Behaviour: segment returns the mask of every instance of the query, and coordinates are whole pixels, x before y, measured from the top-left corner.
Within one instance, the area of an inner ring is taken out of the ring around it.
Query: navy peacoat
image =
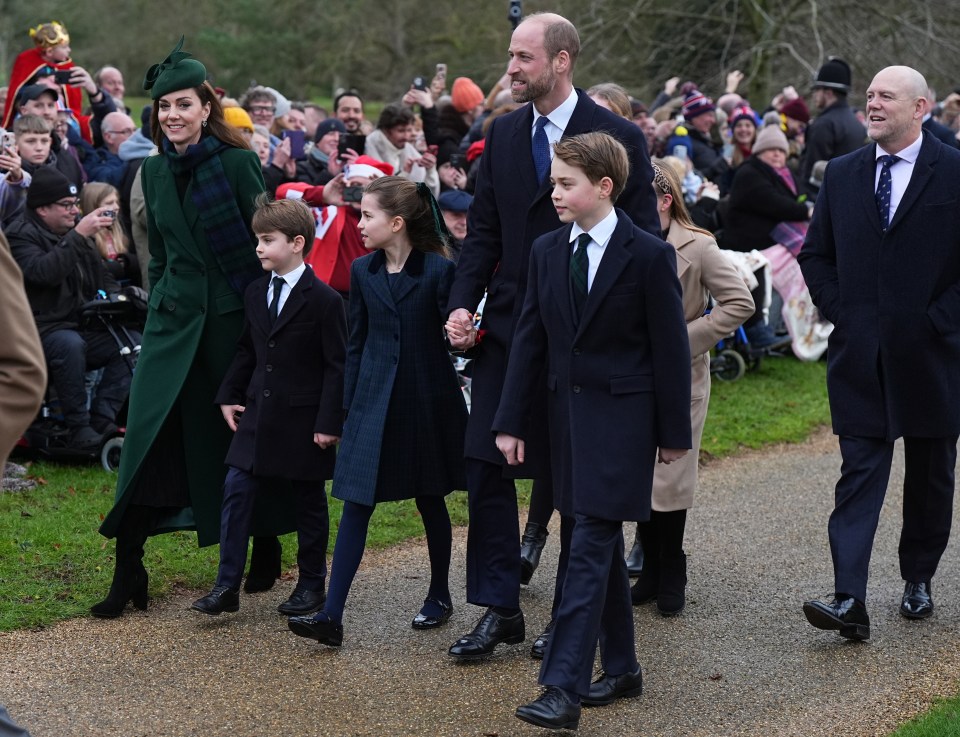
[[[537,239],[533,245],[526,296],[511,353],[501,401],[492,428],[527,440],[538,429],[530,421],[531,398],[537,393],[538,368],[545,363],[555,508],[564,516],[584,515],[610,520],[647,520],[650,514],[652,482],[657,448],[691,448],[691,386],[690,351],[674,247],[635,227],[624,212],[617,209],[618,223],[602,257],[578,325],[574,319],[570,294],[571,225]]]
[[[960,205],[956,188],[960,177],[960,151],[943,145],[926,131],[911,180],[884,235],[875,201],[876,145],[870,145],[829,163],[821,192],[807,238],[798,259],[813,300],[823,316],[836,325],[829,339],[827,383],[835,434],[890,439],[901,437],[945,437],[960,434]]]
[[[467,429],[466,452],[469,457],[504,466],[504,475],[522,478],[542,477],[548,462],[545,425],[528,447],[526,463],[516,467],[507,466],[489,431],[499,400],[515,325],[522,308],[531,246],[536,238],[561,226],[551,200],[549,178],[539,184],[533,162],[532,147],[533,103],[493,121],[487,135],[473,202],[469,211],[468,232],[457,266],[456,279],[451,290],[449,310],[464,308],[473,312],[487,289],[482,321],[483,341],[474,352],[470,421]],[[578,100],[563,137],[599,130],[613,135],[626,147],[631,163],[630,178],[617,203],[638,226],[656,236],[661,232],[652,185],[653,174],[642,133],[634,124],[595,104],[582,90],[577,90]],[[545,420],[543,392],[533,413]]]
[[[226,464],[260,477],[318,481],[332,478],[336,453],[335,448],[322,449],[313,442],[314,433],[341,436],[343,421],[343,376],[345,356],[346,328],[343,301],[339,294],[318,279],[308,265],[286,300],[275,324],[271,324],[268,312],[267,296],[271,275],[256,281],[248,287],[245,296],[245,324],[237,345],[237,352],[215,399],[216,404],[237,404],[246,406],[226,457]]]
[[[387,275],[383,251],[377,251],[355,260],[351,268],[349,336],[344,387],[344,404],[347,414],[335,471],[332,493],[337,498],[370,506],[377,502],[431,495],[444,495],[455,489],[465,489],[463,446],[467,412],[459,382],[443,337],[447,301],[454,268],[453,262],[437,254],[413,250],[399,275]]]

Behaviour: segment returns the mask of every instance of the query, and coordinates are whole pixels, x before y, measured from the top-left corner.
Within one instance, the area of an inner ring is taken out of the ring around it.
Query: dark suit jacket
[[[945,145],[956,148],[958,144],[955,131],[931,117],[922,122],[922,128],[930,133]]]
[[[227,464],[261,477],[301,480],[322,480],[332,478],[336,452],[334,448],[322,449],[313,442],[314,433],[341,436],[343,423],[343,378],[345,355],[346,327],[342,298],[314,275],[308,266],[291,290],[275,324],[271,325],[267,304],[270,275],[251,283],[245,294],[245,322],[235,355],[214,401],[218,404],[246,405],[226,458]]]
[[[817,195],[809,181],[814,164],[818,161],[824,160],[828,161],[861,148],[867,140],[865,128],[859,121],[845,99],[841,99],[821,112],[808,127],[805,136],[805,146],[797,184],[802,190],[806,189],[808,194]]]
[[[584,514],[610,520],[646,520],[649,516],[656,447],[691,448],[690,400],[691,396],[690,354],[674,247],[636,228],[623,211],[617,210],[618,224],[605,250],[578,325],[571,306],[569,267],[571,224],[542,237],[534,243],[525,301],[511,352],[503,393],[492,429],[529,440],[538,429],[530,423],[531,398],[545,387],[548,394],[549,430],[555,505],[562,515]],[[537,386],[538,378],[546,365],[545,386]]]
[[[468,414],[457,376],[442,336],[447,302],[455,265],[441,255],[413,250],[391,289],[383,252],[379,250],[355,260],[351,268],[350,305],[350,333],[345,376],[344,405],[348,411],[332,491],[334,497],[370,506],[377,502],[424,495],[442,495],[464,487],[463,438]]]
[[[538,183],[532,156],[532,103],[493,121],[488,132],[468,222],[468,234],[463,246],[449,300],[449,309],[475,310],[486,289],[488,294],[483,313],[484,337],[473,366],[471,412],[466,441],[466,456],[501,465],[504,461],[494,443],[489,429],[499,401],[509,347],[522,305],[532,242],[539,236],[561,226],[551,201],[549,179]],[[652,185],[652,171],[643,136],[635,125],[596,105],[584,92],[578,90],[579,100],[563,136],[599,130],[613,134],[627,147],[631,162],[631,175],[617,204],[644,230],[659,236],[660,228]],[[508,470],[520,477],[533,477],[546,468],[546,446],[535,443],[528,449],[528,460],[521,468]]]
[[[876,169],[874,144],[829,163],[807,239],[798,259],[812,298],[824,317],[836,325],[829,339],[828,387],[834,431],[838,434],[893,439],[901,436],[944,437],[960,433],[960,206],[956,184],[960,179],[960,153],[926,134],[908,186],[885,235],[881,231],[874,195]]]

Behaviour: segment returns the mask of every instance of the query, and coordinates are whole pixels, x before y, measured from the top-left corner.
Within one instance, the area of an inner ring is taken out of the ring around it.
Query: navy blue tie
[[[551,162],[549,141],[545,132],[544,127],[549,121],[545,115],[538,118],[535,127],[536,129],[532,140],[534,162],[538,177],[538,181],[542,183],[549,173]]]
[[[882,164],[875,196],[882,230],[885,234],[889,224],[889,216],[891,200],[891,196],[892,178],[890,170],[891,166],[901,159],[894,155],[882,155],[877,160]]]
[[[285,280],[279,276],[275,276],[272,281],[273,288],[272,299],[269,305],[268,311],[271,324],[276,322],[278,315],[280,298]]]

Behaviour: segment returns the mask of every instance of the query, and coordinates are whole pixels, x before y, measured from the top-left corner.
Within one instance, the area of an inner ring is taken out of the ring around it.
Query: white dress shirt
[[[292,289],[300,279],[307,267],[305,263],[301,263],[301,265],[285,275],[281,276],[271,271],[271,277],[267,291],[267,302],[268,310],[273,298],[274,283],[273,278],[279,276],[284,282],[279,299],[277,315],[279,316]]]
[[[575,251],[577,238],[584,232],[588,232],[591,240],[587,247],[588,264],[587,287],[588,294],[590,290],[607,245],[616,227],[618,220],[615,209],[611,209],[610,213],[589,231],[585,231],[575,222],[571,231],[570,241],[572,246],[571,255]]]
[[[891,182],[891,196],[888,222],[892,222],[897,208],[908,185],[922,144],[923,134],[917,140],[896,154],[901,160],[890,166]],[[879,162],[879,156],[890,155],[877,144],[876,149],[876,156],[878,160],[876,166],[874,191],[876,191],[879,181],[880,173],[882,166]]]
[[[553,156],[553,146],[562,136],[569,122],[578,101],[577,91],[573,89],[567,99],[553,111],[546,116],[549,122],[543,127],[550,146],[550,156],[552,162]],[[542,116],[533,105],[534,114],[531,132],[531,140],[535,132],[538,119]]]

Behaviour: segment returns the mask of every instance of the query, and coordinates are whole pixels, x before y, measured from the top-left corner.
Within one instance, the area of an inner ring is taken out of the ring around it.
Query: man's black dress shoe
[[[343,640],[343,625],[330,620],[322,612],[317,615],[305,615],[290,617],[288,621],[288,626],[291,631],[300,636],[317,640],[319,643],[333,647],[341,647]]]
[[[555,624],[555,620],[551,619],[546,628],[535,640],[531,648],[530,654],[531,658],[541,660],[544,658],[546,649],[550,642]]]
[[[809,622],[815,627],[826,630],[838,630],[841,637],[856,640],[867,640],[870,636],[870,624],[865,605],[853,597],[838,593],[830,603],[826,603],[819,601],[809,601],[804,603],[803,608],[804,613]]]
[[[527,522],[521,538],[520,560],[521,572],[521,585],[527,585],[538,566],[548,533],[547,527],[541,524]]]
[[[639,697],[642,693],[642,673],[639,665],[635,672],[616,676],[604,675],[591,684],[588,695],[580,700],[584,706],[600,706],[607,705],[621,698],[632,698]]]
[[[639,576],[642,570],[644,561],[644,551],[638,538],[634,543],[629,553],[626,558],[626,563],[629,577],[634,578]]]
[[[281,574],[281,564],[282,547],[277,537],[254,537],[249,571],[244,584],[244,592],[253,593],[270,590]]]
[[[581,706],[568,698],[560,688],[550,686],[535,701],[517,708],[516,713],[517,718],[534,725],[550,729],[555,729],[577,730],[581,713]]]
[[[326,593],[322,590],[316,591],[303,588],[297,586],[287,600],[280,604],[277,608],[279,613],[290,616],[310,614],[320,610],[323,606],[326,600]]]
[[[910,619],[923,619],[932,615],[934,606],[929,582],[906,582],[899,613]]]
[[[237,612],[239,609],[239,590],[231,589],[225,586],[215,586],[209,594],[197,600],[191,605],[191,609],[202,612],[209,615],[218,615],[225,612]]]
[[[453,611],[452,603],[446,603],[432,597],[428,597],[424,602],[424,608],[430,603],[435,605],[441,610],[439,615],[430,615],[424,614],[422,610],[412,619],[411,626],[415,629],[430,629],[439,627],[446,623],[452,615]]]
[[[490,655],[498,643],[515,644],[523,642],[525,636],[524,619],[521,611],[510,617],[505,617],[496,613],[493,608],[489,608],[471,632],[463,636],[449,648],[448,654],[456,659],[467,660],[478,659]]]

